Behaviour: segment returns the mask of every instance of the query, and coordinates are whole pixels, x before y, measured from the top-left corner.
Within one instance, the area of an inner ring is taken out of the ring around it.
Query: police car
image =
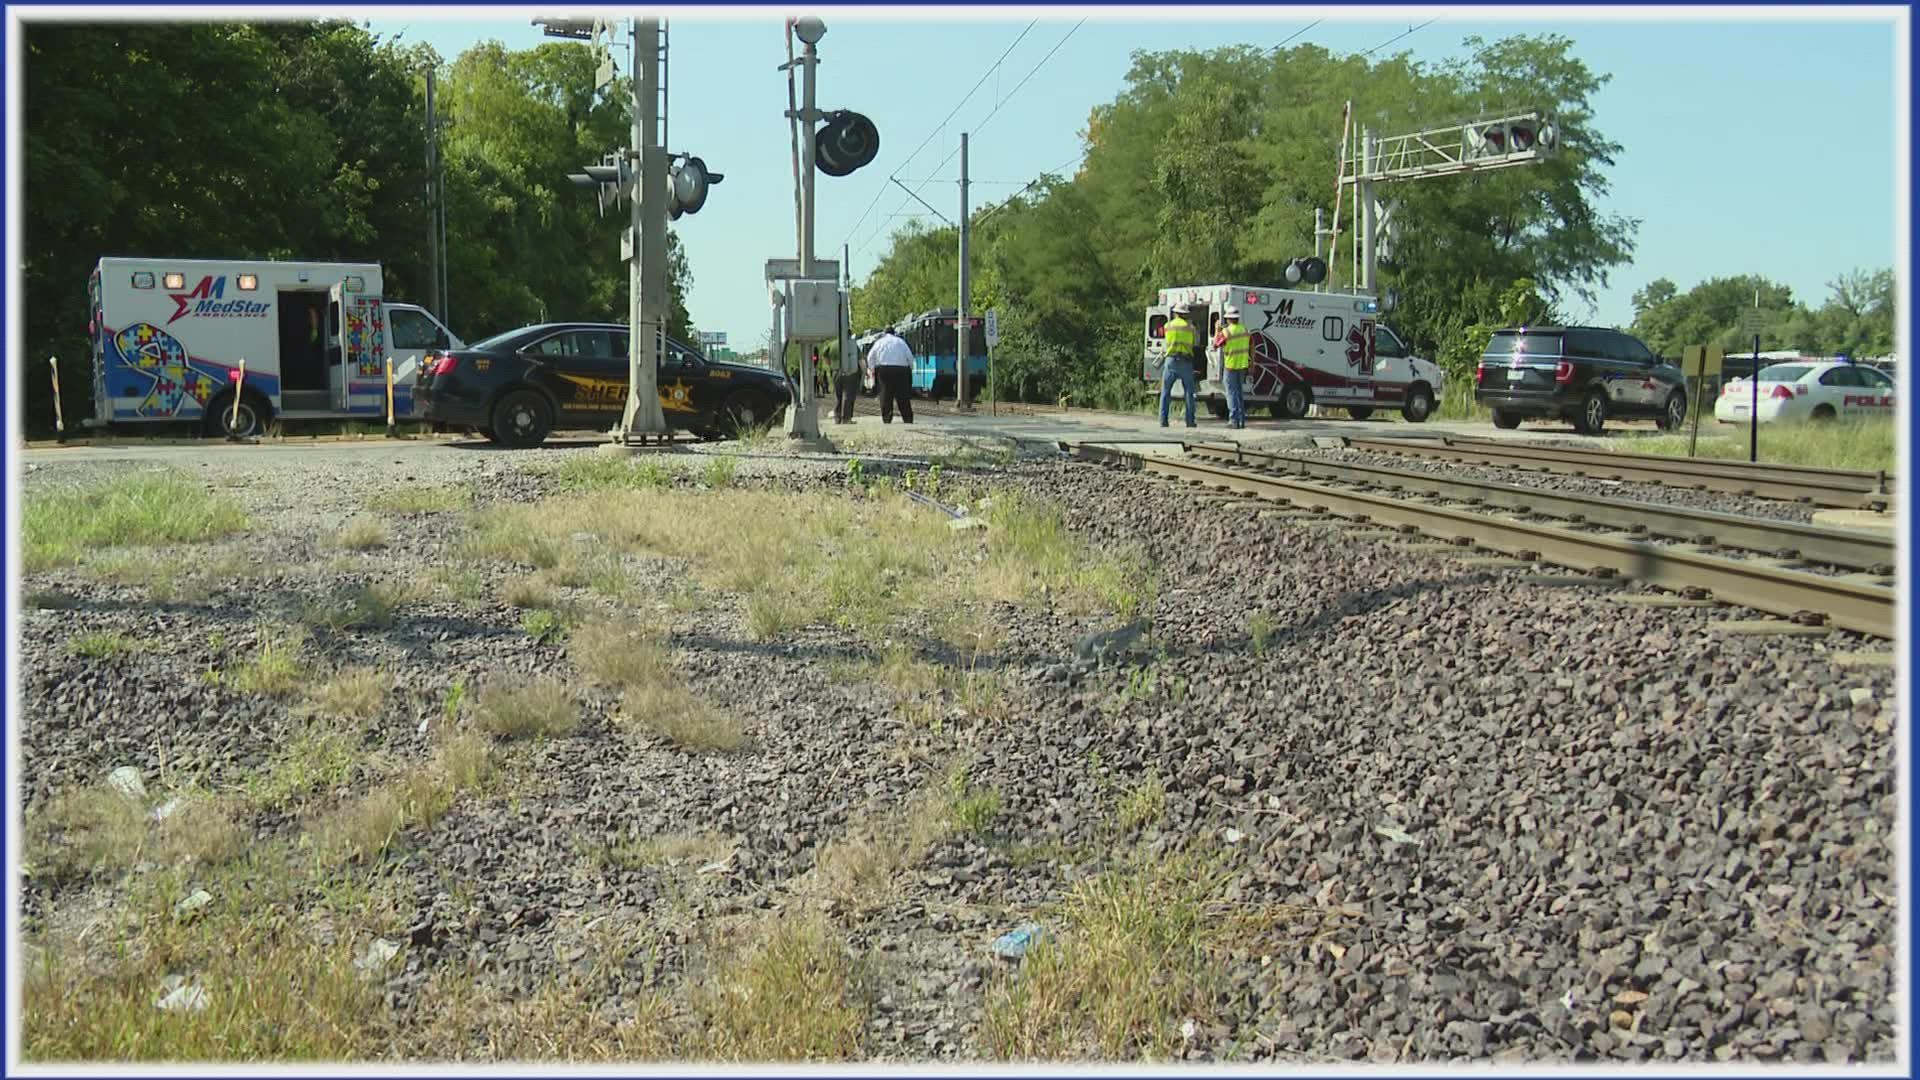
[[[1809,359],[1773,364],[1759,369],[1758,420],[1763,423],[1779,421],[1825,421],[1844,418],[1893,417],[1895,409],[1894,380],[1877,368],[1844,360]],[[1755,397],[1751,381],[1741,377],[1725,384],[1715,406],[1715,419],[1725,423],[1748,423]]]

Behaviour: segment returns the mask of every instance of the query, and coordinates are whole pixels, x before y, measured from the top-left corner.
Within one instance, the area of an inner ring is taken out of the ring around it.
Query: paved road
[[[831,440],[853,433],[862,443],[878,437],[910,448],[918,435],[982,437],[1044,444],[1064,440],[1165,440],[1170,449],[1183,440],[1266,442],[1282,436],[1417,438],[1447,435],[1502,439],[1550,439],[1622,447],[1636,437],[1655,433],[1651,423],[1611,428],[1609,437],[1582,438],[1563,425],[1528,425],[1516,431],[1501,431],[1483,422],[1435,421],[1415,425],[1391,417],[1360,422],[1341,416],[1290,421],[1254,419],[1245,430],[1235,431],[1224,422],[1203,416],[1196,429],[1187,429],[1178,420],[1163,430],[1154,417],[1082,412],[1053,415],[993,415],[983,410],[967,416],[923,412],[911,428],[898,422],[883,426],[877,416],[859,415],[851,426],[835,425],[823,408],[822,432]],[[25,462],[135,460],[184,465],[235,454],[256,457],[279,454],[322,455],[346,460],[385,459],[403,463],[420,455],[472,455],[478,458],[511,453],[478,438],[437,436],[390,440],[373,435],[362,439],[286,439],[236,445],[217,440],[143,440],[125,437],[110,444],[29,445],[22,455]],[[567,432],[545,444],[548,449],[591,447],[605,441],[599,432]]]

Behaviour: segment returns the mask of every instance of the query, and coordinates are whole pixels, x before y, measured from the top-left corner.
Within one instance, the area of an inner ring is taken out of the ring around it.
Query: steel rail
[[[1893,478],[1889,474],[1755,465],[1733,462],[1708,463],[1648,455],[1517,446],[1508,443],[1468,441],[1445,438],[1344,438],[1347,448],[1591,477],[1656,483],[1680,488],[1703,489],[1842,508],[1885,507],[1891,503]]]
[[[1107,447],[1061,443],[1062,449],[1086,460],[1110,462],[1134,471],[1148,472],[1418,532],[1455,543],[1578,569],[1609,571],[1634,580],[1674,590],[1701,589],[1722,602],[1795,618],[1811,613],[1840,628],[1889,639],[1895,635],[1896,599],[1893,589],[1777,567],[1758,562],[1735,560],[1613,535],[1580,532],[1561,527],[1500,519],[1482,514],[1190,460],[1151,457]]]
[[[1860,531],[1826,529],[1792,522],[1761,519],[1690,508],[1526,488],[1513,485],[1369,465],[1314,459],[1279,453],[1244,450],[1229,444],[1182,444],[1186,452],[1208,459],[1283,470],[1303,476],[1365,483],[1395,491],[1413,492],[1636,532],[1710,546],[1730,547],[1777,557],[1890,574],[1897,561],[1891,539]]]

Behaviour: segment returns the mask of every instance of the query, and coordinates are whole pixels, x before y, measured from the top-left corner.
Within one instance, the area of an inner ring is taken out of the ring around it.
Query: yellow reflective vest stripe
[[[1242,324],[1230,323],[1223,330],[1224,338],[1221,349],[1223,367],[1227,369],[1244,369],[1249,367],[1251,347],[1250,333]]]
[[[1178,358],[1188,358],[1194,350],[1197,340],[1197,332],[1193,325],[1183,318],[1176,316],[1166,323],[1164,329],[1164,339],[1168,355]]]

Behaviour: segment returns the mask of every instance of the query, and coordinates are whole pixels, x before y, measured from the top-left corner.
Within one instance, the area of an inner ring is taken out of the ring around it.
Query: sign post
[[[1723,372],[1723,351],[1719,345],[1698,346],[1694,345],[1683,347],[1683,373],[1689,382],[1692,408],[1692,419],[1688,453],[1689,458],[1695,457],[1700,419],[1701,400],[1707,379]]]
[[[1757,463],[1757,438],[1760,335],[1764,326],[1764,315],[1758,307],[1759,294],[1756,288],[1755,307],[1741,311],[1739,327],[1742,335],[1752,335],[1752,370],[1750,382],[1750,463]]]
[[[999,340],[997,310],[990,308],[984,315],[984,334],[987,347],[989,374],[989,391],[992,415],[997,416],[997,382],[995,378],[992,356],[993,350]],[[964,356],[960,362],[964,364]]]

